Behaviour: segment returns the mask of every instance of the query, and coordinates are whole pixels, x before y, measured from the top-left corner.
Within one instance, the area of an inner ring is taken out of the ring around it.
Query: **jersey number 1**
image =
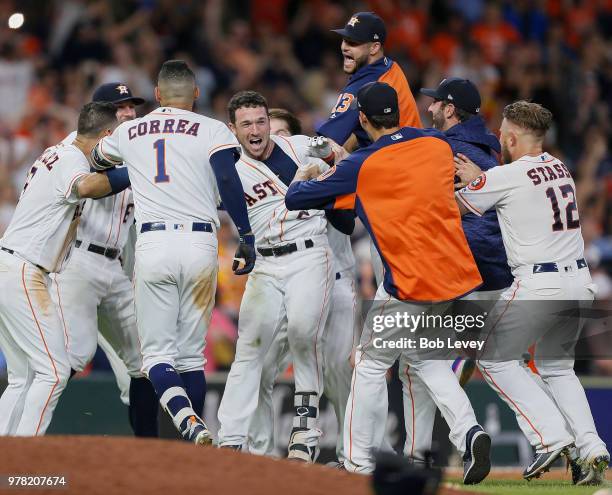
[[[152,144],[156,152],[157,174],[154,179],[156,184],[157,183],[169,182],[170,178],[166,173],[165,154],[165,139],[159,139]]]
[[[569,184],[562,184],[559,188],[564,199],[571,195],[571,200],[567,205],[565,210],[566,214],[566,221],[565,228],[568,230],[575,229],[580,227],[580,223],[578,217],[574,218],[574,211],[577,215],[577,208],[575,194],[573,187]],[[564,230],[564,225],[561,217],[561,213],[554,187],[549,187],[546,191],[546,196],[550,199],[553,212],[554,221],[552,225],[552,230],[556,232]]]

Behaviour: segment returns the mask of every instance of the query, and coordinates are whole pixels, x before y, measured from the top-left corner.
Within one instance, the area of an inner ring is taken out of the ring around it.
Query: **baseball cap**
[[[456,77],[443,79],[437,89],[430,89],[424,88],[420,89],[420,93],[438,100],[448,100],[459,108],[474,115],[480,112],[481,98],[477,87],[469,80]]]
[[[131,90],[126,84],[118,82],[113,82],[104,84],[98,87],[93,94],[92,101],[99,102],[108,102],[116,104],[127,101],[131,101],[136,105],[141,105],[146,101],[142,98],[133,96]]]
[[[357,95],[357,106],[367,117],[388,115],[398,111],[399,109],[397,93],[393,87],[385,83],[377,82],[372,82],[362,86]]]
[[[377,42],[384,43],[386,36],[386,30],[384,22],[379,16],[372,12],[359,12],[352,15],[344,28],[331,30],[345,38],[363,43],[370,42]]]

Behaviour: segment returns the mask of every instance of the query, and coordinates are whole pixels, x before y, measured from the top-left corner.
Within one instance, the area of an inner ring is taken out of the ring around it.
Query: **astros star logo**
[[[355,27],[355,23],[356,25],[359,21],[359,19],[355,16],[354,16],[348,21],[347,25],[350,25],[351,27]]]
[[[120,84],[122,85],[118,85],[116,88],[119,92],[121,94],[128,94],[128,88],[126,85]]]

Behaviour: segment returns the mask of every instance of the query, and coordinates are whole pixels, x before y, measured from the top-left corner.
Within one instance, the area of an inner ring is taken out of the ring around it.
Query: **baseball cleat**
[[[571,470],[572,482],[575,486],[580,479],[582,474],[582,461],[579,457],[575,459],[568,459],[567,467]]]
[[[464,484],[476,484],[482,481],[489,474],[491,466],[490,459],[490,454],[491,440],[488,434],[479,425],[475,425],[468,432],[466,436],[466,450],[463,456],[464,466],[464,473],[463,480]]]
[[[322,433],[320,430],[313,428],[309,429],[303,428],[293,428],[290,438],[288,449],[288,459],[310,463],[314,463],[318,457],[320,452],[318,444],[318,440]]]
[[[523,479],[530,481],[533,477],[539,478],[544,473],[549,471],[551,466],[560,456],[566,452],[567,446],[566,446],[550,452],[544,453],[536,453],[532,462],[523,472]]]
[[[192,442],[198,445],[208,445],[212,444],[212,436],[204,422],[195,416],[191,416],[187,421],[186,429],[181,432],[184,439],[190,442]]]
[[[605,473],[608,468],[610,461],[610,456],[606,454],[607,455],[601,455],[583,463],[581,473],[576,485],[601,485],[605,478]]]

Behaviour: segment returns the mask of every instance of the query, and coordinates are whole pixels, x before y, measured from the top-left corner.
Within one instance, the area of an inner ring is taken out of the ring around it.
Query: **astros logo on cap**
[[[128,88],[126,85],[120,84],[122,85],[118,85],[116,88],[119,92],[121,94],[128,94]]]
[[[347,25],[351,25],[349,26],[354,27],[357,22],[358,24],[359,20],[356,16],[354,16],[348,21]]]

